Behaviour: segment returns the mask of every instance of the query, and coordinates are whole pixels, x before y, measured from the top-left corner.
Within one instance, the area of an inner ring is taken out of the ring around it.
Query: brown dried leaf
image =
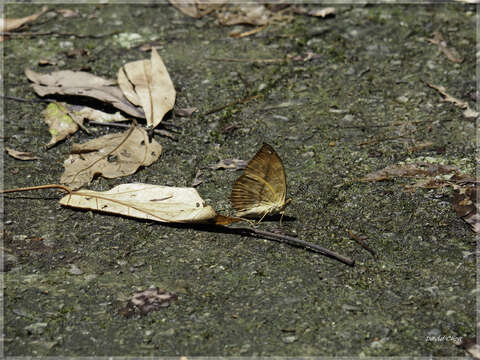
[[[177,299],[177,295],[172,292],[168,292],[163,289],[159,289],[158,287],[154,287],[139,292],[135,292],[130,299],[127,304],[124,308],[120,309],[120,314],[126,317],[129,317],[137,313],[144,315],[152,311],[157,311],[170,305],[170,302]]]
[[[34,22],[38,17],[42,15],[46,12],[48,11],[48,7],[44,6],[41,10],[40,12],[31,15],[23,18],[19,18],[7,19],[0,18],[0,31],[3,32],[8,32],[14,30],[15,30],[28,23]]]
[[[61,178],[61,182],[75,189],[79,188],[92,180],[95,175],[101,175],[107,178],[114,178],[132,174],[141,166],[148,166],[157,160],[161,153],[162,147],[155,140],[149,141],[146,131],[138,127],[133,127],[123,133],[105,135],[82,144],[73,144],[71,150],[71,155],[64,163],[65,171]]]
[[[29,152],[18,151],[11,148],[5,147],[5,149],[10,156],[16,159],[25,161],[30,160],[38,160],[39,158],[33,154]]]
[[[32,86],[37,94],[42,97],[47,95],[56,94],[62,95],[85,96],[109,103],[119,109],[132,116],[143,118],[145,117],[143,110],[132,105],[123,94],[119,87],[112,86],[116,82],[113,80],[105,79],[86,72],[77,72],[68,70],[55,72],[48,74],[43,74],[37,73],[29,69],[25,69],[25,74],[29,80],[33,82]]]
[[[214,11],[222,6],[227,0],[222,1],[214,0],[216,1],[208,0],[169,0],[170,4],[172,5],[186,15],[195,18],[200,18]]]
[[[164,115],[174,107],[176,93],[173,83],[161,58],[155,48],[152,47],[151,60],[141,60],[125,64],[118,72],[118,83],[125,96],[131,103],[142,107],[144,111],[148,126],[154,128],[160,123]]]
[[[477,233],[480,232],[480,216],[479,211],[480,205],[478,202],[477,192],[478,188],[478,184],[471,184],[467,186],[456,186],[454,193],[452,203],[458,216],[460,217],[471,226],[472,230]]]
[[[223,169],[236,170],[240,170],[244,169],[247,165],[248,162],[244,160],[236,159],[225,159],[220,161],[216,164],[215,165],[211,165],[209,168],[214,170]]]
[[[207,205],[194,188],[185,188],[136,183],[131,184],[123,184],[115,187],[108,191],[100,192],[85,190],[77,191],[63,197],[60,201],[62,205],[122,215],[137,218],[170,223],[195,223],[210,222],[215,219],[216,214],[212,207]]]

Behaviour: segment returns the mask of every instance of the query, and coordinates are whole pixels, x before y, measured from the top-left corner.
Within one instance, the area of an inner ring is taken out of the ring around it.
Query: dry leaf
[[[35,160],[40,159],[33,154],[29,152],[18,151],[7,147],[5,147],[5,149],[9,155],[16,159],[21,160],[25,160],[23,161],[30,160]]]
[[[174,107],[176,93],[173,83],[163,62],[157,51],[153,47],[151,55],[151,60],[141,60],[125,64],[118,72],[118,83],[126,98],[133,104],[142,107],[144,111],[148,126],[154,128],[160,123],[164,115]]]
[[[78,16],[78,12],[75,11],[70,9],[60,9],[56,10],[56,12],[61,14],[64,18],[70,18]]]
[[[8,32],[14,30],[15,30],[28,23],[33,22],[40,16],[44,14],[44,13],[48,11],[48,7],[44,6],[41,10],[41,11],[32,15],[22,18],[5,19],[2,17],[0,17],[0,31],[3,32]],[[0,36],[0,42],[3,41],[3,37]]]
[[[33,82],[32,86],[37,94],[42,97],[46,95],[57,94],[62,95],[85,96],[109,103],[119,109],[132,116],[143,118],[145,117],[143,110],[132,105],[125,97],[120,89],[114,85],[115,81],[102,78],[86,72],[77,72],[68,70],[55,72],[48,74],[43,74],[37,73],[29,69],[25,69],[25,74],[29,80]]]
[[[195,18],[200,18],[214,11],[222,6],[227,0],[217,0],[213,1],[205,0],[169,0],[170,4],[172,5],[186,15]]]
[[[158,287],[154,287],[139,292],[135,292],[130,299],[127,304],[124,308],[120,309],[120,314],[128,318],[138,312],[142,315],[144,315],[152,311],[156,311],[169,306],[170,302],[177,299],[177,295],[172,292],[168,292],[163,289],[159,289]]]
[[[119,122],[132,120],[125,117],[119,112],[113,113],[108,113],[85,106],[69,105],[68,107],[70,116],[78,122],[82,122],[86,119],[93,121],[105,123],[114,122]]]
[[[47,147],[50,147],[74,133],[78,130],[79,126],[69,114],[69,111],[66,103],[51,102],[45,109],[42,113],[45,119],[45,121],[49,126],[49,131],[51,135],[51,139],[47,145]]]
[[[336,13],[336,9],[332,7],[326,7],[328,8],[314,9],[309,11],[308,14],[308,15],[316,17],[320,17],[324,18],[330,15],[334,15]]]
[[[79,188],[92,180],[95,175],[101,175],[107,178],[114,178],[132,174],[141,166],[148,166],[157,160],[161,153],[162,147],[154,139],[149,143],[148,135],[145,130],[139,127],[133,127],[123,133],[111,134],[92,140],[82,144],[73,144],[71,150],[71,155],[64,163],[65,171],[61,178],[61,182],[75,189]]]
[[[480,204],[478,203],[477,190],[478,184],[471,184],[468,186],[456,186],[455,189],[453,198],[452,203],[458,216],[460,217],[471,226],[472,230],[477,233],[480,232],[480,217],[479,210]]]
[[[109,191],[101,192],[86,190],[77,191],[63,197],[59,202],[63,205],[79,208],[90,209],[132,217],[157,221],[161,222],[184,223],[193,223],[206,222],[215,218],[216,214],[212,207],[207,205],[194,188],[188,188],[172,187],[148,184],[135,183],[131,184],[123,184],[115,187]]]
[[[216,165],[212,165],[208,168],[215,170],[221,169],[238,170],[244,169],[247,165],[247,161],[238,159],[226,159],[219,161]]]
[[[441,86],[437,86],[430,83],[426,82],[427,86],[428,86],[438,91],[441,95],[445,96],[444,97],[443,101],[448,102],[449,102],[460,108],[465,110],[463,114],[465,118],[475,118],[479,116],[479,113],[469,108],[468,102],[460,100],[449,95],[446,91],[445,87]]]

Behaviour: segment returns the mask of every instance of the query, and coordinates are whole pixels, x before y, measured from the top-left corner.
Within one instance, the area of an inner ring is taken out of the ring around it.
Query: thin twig
[[[103,126],[107,126],[121,128],[128,128],[131,126],[127,124],[126,124],[111,122],[107,122],[89,121],[88,123],[91,125]],[[154,129],[153,132],[161,135],[167,137],[171,138],[171,139],[176,141],[175,137],[168,131],[159,129]]]
[[[354,240],[366,250],[375,258],[376,258],[376,252],[367,245],[363,240],[363,238],[354,233],[350,230],[347,230],[348,233],[351,239],[352,238]]]
[[[244,232],[249,234],[263,237],[280,242],[286,243],[290,245],[302,247],[313,251],[319,253],[323,255],[341,262],[345,264],[350,266],[354,266],[354,260],[317,245],[292,237],[287,235],[274,233],[270,232],[247,227],[238,227],[237,229]]]
[[[237,62],[258,63],[267,63],[265,64],[274,63],[279,63],[288,61],[285,59],[248,59],[228,58],[213,58],[207,57],[204,59],[212,61],[229,62]]]
[[[104,34],[87,34],[65,33],[60,33],[51,31],[49,32],[0,32],[0,36],[10,36],[23,37],[32,36],[30,37],[37,36],[48,36],[52,35],[65,37],[88,38],[94,38],[94,39],[106,37],[120,33],[116,31]]]
[[[54,102],[54,100],[44,99],[28,99],[17,97],[5,95],[0,95],[0,96],[4,98],[4,99],[17,101],[20,102],[24,102],[33,103],[38,102],[42,103],[46,102],[51,103],[49,102]]]
[[[239,99],[228,104],[218,107],[212,109],[202,114],[205,115],[209,115],[216,112],[220,111],[228,107],[233,106],[239,104],[243,104],[255,99],[262,97],[263,97],[263,94],[256,94],[258,95],[251,96],[241,99]]]

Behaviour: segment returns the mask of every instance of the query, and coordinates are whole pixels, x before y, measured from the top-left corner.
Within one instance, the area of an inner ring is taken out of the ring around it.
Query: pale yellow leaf
[[[141,60],[125,64],[118,72],[118,83],[126,98],[133,104],[141,106],[144,111],[148,126],[154,128],[160,123],[166,113],[174,107],[176,93],[173,83],[161,58],[155,48],[152,48],[151,60]]]
[[[115,187],[108,191],[100,192],[85,190],[77,191],[63,197],[60,201],[62,205],[111,213],[132,217],[157,221],[161,222],[184,223],[195,223],[204,222],[214,219],[216,214],[212,207],[207,205],[194,188],[188,188],[172,187],[148,184],[133,183],[131,184],[123,184]]]

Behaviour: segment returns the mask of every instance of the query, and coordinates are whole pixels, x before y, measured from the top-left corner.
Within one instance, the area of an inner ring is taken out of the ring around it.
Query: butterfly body
[[[237,210],[236,216],[253,218],[258,217],[262,218],[270,214],[283,214],[286,206],[291,200],[286,200],[286,177],[284,168],[281,159],[270,145],[264,143],[262,147],[248,164],[243,173],[236,181],[232,189],[231,200],[233,207]]]

